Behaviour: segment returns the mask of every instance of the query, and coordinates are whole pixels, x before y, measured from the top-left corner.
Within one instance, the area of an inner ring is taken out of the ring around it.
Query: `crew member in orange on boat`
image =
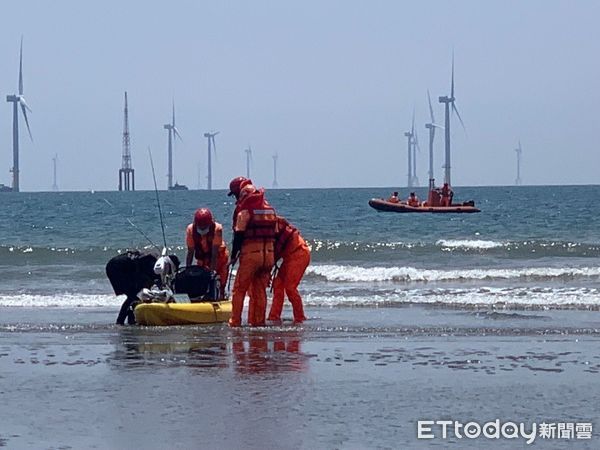
[[[393,203],[398,203],[400,202],[398,193],[396,190],[387,200],[388,202]]]
[[[412,207],[416,207],[420,206],[420,201],[418,197],[416,196],[415,192],[411,192],[407,201],[408,205]]]
[[[453,192],[448,183],[444,183],[441,192],[441,205],[444,206],[452,206]]]

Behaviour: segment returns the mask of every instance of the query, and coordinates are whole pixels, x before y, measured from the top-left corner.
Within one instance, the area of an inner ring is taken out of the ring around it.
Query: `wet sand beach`
[[[291,448],[413,448],[454,446],[458,448],[515,448],[527,446],[523,440],[451,439],[417,440],[417,420],[433,420],[543,422],[596,422],[600,393],[597,376],[600,371],[600,314],[581,310],[522,311],[458,310],[431,307],[411,306],[399,308],[308,308],[309,321],[297,328],[286,322],[280,327],[232,330],[223,325],[179,327],[119,327],[112,325],[114,311],[105,308],[92,310],[7,308],[0,309],[0,443],[8,448]],[[536,448],[596,448],[596,430],[592,440],[535,440]]]

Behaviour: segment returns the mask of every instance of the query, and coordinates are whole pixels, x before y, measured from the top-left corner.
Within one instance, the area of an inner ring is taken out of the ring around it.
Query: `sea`
[[[399,188],[297,189],[267,189],[267,197],[277,211],[298,227],[312,249],[312,261],[300,286],[308,321],[293,325],[290,304],[285,303],[282,324],[231,329],[225,324],[160,327],[114,325],[123,297],[115,296],[105,275],[106,262],[129,249],[161,250],[165,245],[183,261],[185,257],[185,229],[197,207],[210,207],[231,242],[232,201],[223,190],[158,192],[127,192],[0,193],[0,446],[12,449],[312,449],[529,448],[526,437],[512,431],[510,423],[535,431],[534,448],[599,449],[600,299],[600,186],[522,186],[518,187],[455,187],[456,201],[474,200],[480,214],[403,214],[378,212],[368,206],[369,198],[385,198]],[[508,425],[509,436],[487,437],[477,431],[488,424]],[[469,424],[470,435],[456,431],[456,423]],[[436,422],[451,421],[446,434]],[[164,239],[158,205],[163,216]],[[425,189],[415,190],[424,199]]]
[[[407,304],[428,304],[451,308],[489,307],[597,309],[600,305],[600,210],[596,203],[600,196],[600,186],[536,186],[532,187],[465,187],[456,189],[457,200],[474,200],[482,212],[473,214],[402,214],[377,212],[368,206],[368,199],[388,196],[394,188],[336,189],[268,189],[267,197],[277,211],[298,227],[312,249],[312,262],[302,283],[305,304],[309,306],[340,308],[357,307],[392,307]],[[0,206],[0,306],[69,308],[116,307],[122,302],[113,295],[104,271],[105,264],[113,256],[132,248],[151,250],[162,248],[164,244],[155,191],[138,192],[75,192],[2,194]],[[224,190],[211,191],[163,191],[158,194],[163,215],[166,246],[183,260],[185,256],[185,229],[197,207],[209,207],[224,226],[226,238],[231,241],[230,224],[234,205]],[[415,189],[421,198],[427,197],[424,189]]]

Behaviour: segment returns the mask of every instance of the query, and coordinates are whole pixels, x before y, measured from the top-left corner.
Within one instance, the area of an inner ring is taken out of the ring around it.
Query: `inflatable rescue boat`
[[[465,202],[461,204],[453,204],[449,206],[410,206],[405,203],[395,203],[387,201],[383,199],[371,199],[369,202],[369,206],[379,211],[405,213],[473,213],[480,212],[480,210],[474,206],[474,202],[472,201]]]
[[[227,322],[231,316],[232,310],[232,304],[230,300],[213,302],[183,303],[142,303],[137,306],[134,311],[136,322],[141,325],[158,326],[203,324]]]

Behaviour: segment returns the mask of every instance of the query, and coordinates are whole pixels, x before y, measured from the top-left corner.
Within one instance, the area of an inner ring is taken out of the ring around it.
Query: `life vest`
[[[209,232],[203,236],[197,233],[195,229],[192,230],[192,233],[194,241],[194,255],[199,264],[206,267],[210,267],[211,263],[212,251],[213,243],[216,233],[222,233],[222,225],[214,223],[209,228]]]
[[[299,234],[297,228],[290,224],[285,218],[278,216],[277,219],[277,229],[275,239],[275,258],[278,259],[282,254],[286,248],[288,244],[292,241],[295,234]]]
[[[264,190],[261,189],[247,195],[244,199],[239,202],[239,211],[245,210],[249,212],[250,217],[244,233],[244,240],[274,240],[277,228],[277,217],[275,211],[271,206],[264,198]]]
[[[408,201],[408,205],[414,207],[418,207],[420,204],[419,199],[416,197],[409,197]]]

